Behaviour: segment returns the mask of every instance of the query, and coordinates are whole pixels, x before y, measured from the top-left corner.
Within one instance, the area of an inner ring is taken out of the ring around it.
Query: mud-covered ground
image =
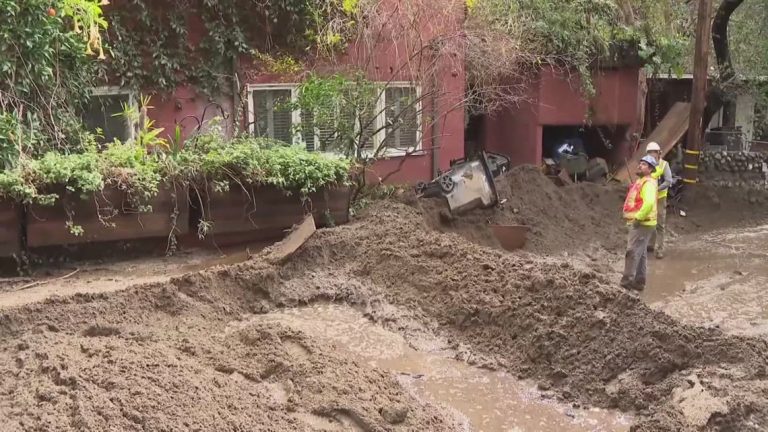
[[[768,253],[758,228],[703,233],[720,226],[758,224],[765,208],[762,196],[703,190],[686,217],[672,220],[675,237],[667,261],[650,263],[659,278],[640,299],[616,287],[614,266],[625,238],[617,215],[623,190],[586,184],[559,189],[534,170],[518,169],[499,182],[505,208],[450,220],[440,216],[440,205],[403,196],[400,200],[376,203],[351,225],[320,231],[284,265],[275,267],[257,260],[178,275],[219,262],[204,258],[181,270],[173,259],[145,272],[129,267],[105,290],[98,281],[106,273],[82,271],[66,279],[18,290],[35,281],[5,281],[0,296],[0,414],[5,430],[180,430],[407,430],[420,431],[501,430],[627,430],[619,412],[627,413],[635,430],[765,430],[768,423],[768,341],[760,336],[760,309],[753,304],[744,325],[728,327],[729,318],[711,319],[719,311],[696,299],[699,291],[714,301],[738,302],[737,289],[752,293],[763,275],[756,260]],[[740,252],[733,269],[719,261],[731,284],[715,293],[695,274],[684,291],[666,287],[681,282],[670,275],[687,259],[696,260],[695,241],[705,254],[709,244],[720,244],[723,258],[736,247]],[[496,223],[524,223],[533,227],[527,251],[508,253],[497,248],[484,225],[489,219]],[[382,331],[403,339],[405,348],[378,339],[366,346],[387,347],[381,354],[359,348],[359,338]],[[385,361],[391,353],[410,350],[430,359],[416,369]],[[351,305],[347,313],[317,317],[314,307],[331,303]],[[444,383],[460,369],[473,385],[457,388]],[[533,399],[508,406],[486,406],[490,399],[516,398]],[[143,273],[153,283],[129,288],[131,274]],[[607,408],[596,420],[585,407]],[[552,401],[552,410],[540,407],[536,401]],[[48,277],[71,274],[66,268]],[[333,333],[334,321],[346,323]],[[482,399],[483,391],[499,397]]]

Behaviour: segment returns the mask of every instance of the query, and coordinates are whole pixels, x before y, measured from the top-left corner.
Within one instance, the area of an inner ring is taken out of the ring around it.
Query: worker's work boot
[[[660,260],[664,258],[664,252],[661,250],[657,250],[655,253],[655,258]]]
[[[628,290],[632,290],[633,289],[634,283],[624,278],[621,279],[620,285],[621,287]]]

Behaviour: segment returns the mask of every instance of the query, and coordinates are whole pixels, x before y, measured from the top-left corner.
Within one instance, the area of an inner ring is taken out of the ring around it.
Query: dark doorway
[[[485,129],[486,116],[483,114],[469,114],[467,124],[465,130],[465,155],[472,155],[484,149]]]
[[[622,162],[620,148],[626,141],[627,125],[588,126],[572,125],[559,126],[545,125],[543,129],[542,142],[542,153],[545,158],[556,159],[558,151],[565,143],[575,147],[573,151],[583,151],[589,159],[602,158],[610,165],[616,165]]]

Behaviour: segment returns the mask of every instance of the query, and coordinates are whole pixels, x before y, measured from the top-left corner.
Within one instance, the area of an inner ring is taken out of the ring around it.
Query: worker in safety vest
[[[651,175],[657,167],[657,162],[652,156],[646,155],[640,161],[637,168],[638,179],[632,184],[628,192],[623,208],[623,215],[629,227],[629,231],[624,271],[621,281],[621,287],[641,291],[645,288],[647,272],[647,247],[656,228],[658,187],[657,182]]]
[[[661,158],[661,149],[658,143],[654,142],[650,142],[647,146],[646,150],[647,154],[653,157],[659,164],[651,175],[658,183],[658,205],[657,226],[649,244],[649,251],[655,251],[655,255],[657,259],[664,259],[664,246],[666,223],[667,193],[673,182],[671,170],[668,162]]]

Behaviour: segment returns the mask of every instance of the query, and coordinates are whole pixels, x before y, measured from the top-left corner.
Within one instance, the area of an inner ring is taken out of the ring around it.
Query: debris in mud
[[[515,168],[508,173],[496,179],[496,187],[503,205],[496,208],[475,211],[456,217],[450,216],[444,201],[439,199],[424,199],[416,201],[414,205],[421,210],[429,226],[439,231],[456,233],[469,240],[485,246],[500,247],[490,231],[488,224],[529,225],[532,229],[526,249],[546,253],[581,249],[592,243],[601,243],[610,248],[617,248],[625,242],[619,211],[623,200],[624,188],[620,186],[603,186],[591,183],[582,183],[560,188],[535,167],[524,166]]]
[[[401,405],[394,406],[389,406],[382,408],[380,412],[383,418],[389,423],[394,425],[403,423],[405,421],[409,411],[407,406]]]

